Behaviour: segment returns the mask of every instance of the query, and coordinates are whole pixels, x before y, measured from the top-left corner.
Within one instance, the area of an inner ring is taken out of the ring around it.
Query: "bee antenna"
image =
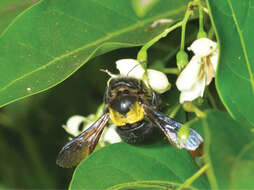
[[[130,72],[134,70],[137,66],[144,64],[144,62],[142,63],[137,64],[127,73],[127,77],[128,76]]]
[[[114,74],[109,71],[110,70],[105,69],[101,69],[99,70],[106,73],[111,77],[116,77],[118,76]]]

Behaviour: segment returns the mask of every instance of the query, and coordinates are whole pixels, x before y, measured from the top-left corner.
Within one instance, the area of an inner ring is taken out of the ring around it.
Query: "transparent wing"
[[[60,151],[56,161],[57,164],[62,167],[67,168],[73,167],[80,163],[80,162],[90,154],[91,154],[96,146],[104,128],[107,123],[109,119],[109,114],[105,112],[102,116],[87,129],[78,136],[66,144]]]
[[[172,144],[179,148],[183,148],[188,150],[190,151],[194,151],[202,144],[203,140],[203,139],[195,130],[191,129],[186,141],[183,142],[179,141],[177,135],[179,130],[182,126],[183,124],[179,122],[174,120],[162,113],[152,108],[151,106],[147,105],[143,105],[146,113],[149,118],[153,123],[153,124],[161,129],[170,142]]]

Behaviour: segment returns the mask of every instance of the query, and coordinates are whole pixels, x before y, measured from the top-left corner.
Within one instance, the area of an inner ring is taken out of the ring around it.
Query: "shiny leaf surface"
[[[167,144],[161,145],[133,146],[123,143],[118,144],[114,144],[99,150],[93,154],[76,168],[72,181],[70,185],[70,189],[105,189],[123,183],[147,180],[154,180],[167,181],[173,183],[183,183],[187,178],[192,176],[198,169],[188,151],[176,149]],[[192,186],[197,188],[204,189],[210,188],[205,177],[202,176],[196,180]]]
[[[208,171],[208,178],[213,189],[247,189],[254,186],[253,178],[254,176],[252,171],[254,162],[253,161],[253,134],[248,127],[243,125],[240,123],[235,121],[231,118],[225,113],[217,111],[209,111],[204,119],[194,123],[193,127],[197,128],[204,129],[205,139],[204,151],[205,155],[205,160],[207,164],[210,164],[210,167]]]
[[[110,190],[124,190],[131,189],[140,190],[144,189],[155,190],[160,190],[177,189],[179,186],[180,185],[176,183],[172,183],[165,181],[136,181],[138,182],[133,182],[120,184],[112,187],[107,189]],[[196,188],[189,187],[184,189],[188,190],[193,190]]]
[[[159,2],[142,18],[138,18],[135,13],[132,6],[131,1],[122,1],[110,0],[106,1],[94,0],[77,0],[73,1],[65,0],[56,0],[52,1],[42,1],[26,11],[4,32],[0,39],[0,68],[1,72],[0,85],[0,94],[1,92],[0,107],[21,98],[40,92],[56,85],[68,77],[90,59],[95,56],[118,48],[138,46],[143,44],[165,29],[168,24],[158,26],[152,30],[147,31],[147,27],[152,24],[155,20],[162,18],[169,18],[175,21],[182,17],[185,9],[187,0]]]
[[[253,19],[254,15],[254,5],[253,1],[245,0],[247,1],[231,0],[208,0],[209,5],[217,32],[217,37],[220,44],[220,63],[218,67],[216,82],[219,94],[231,115],[235,118],[243,122],[250,123],[254,128],[254,119],[253,115],[254,107],[254,54],[252,53],[254,46],[254,37],[253,39],[254,27]]]

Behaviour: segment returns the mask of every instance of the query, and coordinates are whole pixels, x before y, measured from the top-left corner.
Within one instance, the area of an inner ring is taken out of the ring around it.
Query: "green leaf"
[[[159,0],[132,0],[132,2],[133,8],[136,13],[138,17],[142,17],[146,15],[146,13],[148,13],[158,1]]]
[[[253,189],[254,185],[253,178],[254,180],[254,141],[251,141],[253,142],[247,145],[246,145],[238,156],[235,162],[234,166],[232,170],[232,189]]]
[[[28,7],[33,4],[39,1],[40,0],[1,0],[0,11],[0,35],[4,30],[11,22],[15,17]]]
[[[178,188],[180,184],[175,183],[171,183],[167,181],[139,181],[135,182],[125,183],[114,186],[110,188],[107,189],[110,190],[124,190],[131,189],[140,190],[144,189],[155,190],[161,190],[176,189]],[[189,187],[184,189],[188,190],[193,190],[196,188]]]
[[[254,161],[253,156],[253,148],[251,152],[250,149],[249,143],[253,141],[253,135],[249,129],[240,123],[235,121],[231,118],[225,113],[217,111],[209,111],[204,119],[197,122],[194,125],[195,128],[204,128],[205,137],[204,154],[206,163],[210,164],[210,167],[208,171],[208,178],[213,189],[243,189],[247,187],[254,186],[253,177],[254,177],[253,168]],[[243,181],[248,181],[249,184],[244,184]],[[240,174],[246,172],[245,176]],[[238,168],[243,166],[242,170]],[[238,173],[239,170],[242,173]],[[246,175],[251,174],[248,176]]]
[[[254,25],[253,21],[254,15],[254,10],[253,1],[225,0],[206,0],[210,5],[212,16],[217,32],[217,36],[220,46],[220,61],[217,72],[216,83],[219,94],[228,110],[234,118],[244,122],[248,121],[254,128],[254,119],[253,115],[254,101],[254,56],[253,52],[254,46],[254,40],[253,36],[254,30]]]
[[[192,176],[198,169],[191,156],[187,151],[176,149],[168,145],[133,146],[123,143],[114,144],[99,150],[93,154],[84,161],[76,168],[72,181],[70,185],[70,189],[105,189],[120,184],[147,180],[151,181],[152,180],[168,181],[170,183],[183,183],[188,178]],[[191,186],[202,189],[207,189],[208,185],[205,176],[200,176]]]
[[[109,0],[105,1],[97,0],[77,0],[73,1],[65,0],[46,1],[42,1],[23,13],[4,33],[0,39],[0,68],[1,72],[0,83],[0,107],[21,98],[40,92],[56,85],[68,77],[90,59],[95,56],[99,55],[117,48],[139,46],[145,43],[168,27],[167,25],[159,25],[151,31],[146,28],[156,20],[162,18],[169,18],[175,21],[182,18],[188,0],[179,0],[159,1],[142,19],[137,17],[132,7],[131,1],[125,1]],[[121,57],[115,58],[120,59]]]

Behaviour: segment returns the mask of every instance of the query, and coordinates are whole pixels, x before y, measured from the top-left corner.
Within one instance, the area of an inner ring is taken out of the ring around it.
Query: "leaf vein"
[[[170,171],[171,171],[172,174],[180,180],[182,180],[183,183],[185,179],[184,179],[178,175],[175,175],[177,174],[173,172],[173,170],[164,163],[163,162],[152,157],[146,154],[141,153],[139,152],[135,152],[136,156],[138,153],[139,155],[144,156],[151,159],[152,161],[153,159],[155,163],[156,162],[160,165],[164,166],[166,168]]]
[[[254,73],[251,68],[249,58],[248,56],[246,47],[243,35],[240,28],[239,24],[237,20],[235,12],[233,8],[233,6],[231,0],[227,0],[229,7],[232,13],[232,17],[234,22],[239,35],[240,40],[242,48],[243,48],[243,53],[245,58],[246,64],[248,71],[253,94],[254,94],[254,78],[253,73]]]
[[[124,16],[126,15],[121,14],[117,11],[109,7],[105,6],[105,5],[100,3],[100,1],[89,0],[96,4],[111,11],[112,11],[118,15],[119,15],[123,18],[128,18],[128,20],[131,20],[135,22],[139,20],[138,19],[134,19],[130,17]]]
[[[0,89],[0,92],[3,91],[12,85],[20,80],[24,79],[24,78],[48,67],[55,64],[60,60],[65,58],[66,57],[73,55],[87,48],[92,47],[98,45],[100,45],[113,37],[130,31],[139,27],[141,27],[157,19],[173,15],[185,10],[186,6],[182,6],[177,9],[165,12],[156,16],[148,18],[149,19],[144,19],[143,22],[138,21],[137,23],[132,25],[124,28],[115,32],[112,32],[111,35],[107,35],[92,42],[84,45],[85,46],[80,47],[58,57],[56,57],[51,61],[48,62],[48,63],[41,66],[36,69],[21,76],[11,81]],[[84,64],[87,59],[84,59],[86,60],[82,63]],[[133,47],[135,45],[134,43]],[[90,56],[87,57],[90,58]],[[136,44],[139,45],[141,44]]]
[[[225,64],[226,68],[227,66],[229,70],[235,75],[239,78],[247,81],[250,81],[250,79],[245,77],[245,76],[242,75],[235,71],[227,64]]]
[[[85,20],[80,19],[74,16],[67,14],[66,13],[61,11],[57,9],[55,9],[53,10],[64,15],[69,18],[82,24],[86,26],[88,26],[104,34],[106,34],[106,32],[105,32],[100,28],[94,26],[94,25],[87,22],[85,22]]]

